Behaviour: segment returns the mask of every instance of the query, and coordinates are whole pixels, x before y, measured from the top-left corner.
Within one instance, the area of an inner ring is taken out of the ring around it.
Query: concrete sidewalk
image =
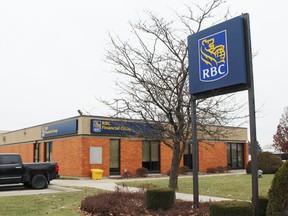
[[[115,183],[124,183],[128,181],[148,180],[152,179],[148,177],[149,178],[142,179],[144,178],[136,179],[109,179],[93,180],[89,179],[73,180],[63,180],[59,179],[51,181],[51,186],[61,186],[65,187],[69,186],[80,187],[88,187],[100,189],[110,191],[115,191],[117,188],[133,192],[141,189],[134,187],[127,187],[119,186]],[[200,195],[199,197],[199,201],[202,202],[211,201],[232,200],[226,198],[216,197],[204,196]],[[177,191],[176,196],[176,198],[179,199],[187,201],[193,201],[193,194],[178,193]],[[162,178],[156,178],[159,179],[166,179],[169,177],[164,177]]]

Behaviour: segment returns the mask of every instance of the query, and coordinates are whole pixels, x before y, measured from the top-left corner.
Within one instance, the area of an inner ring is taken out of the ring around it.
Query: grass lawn
[[[41,216],[48,215],[67,216],[65,215],[74,216],[81,216],[78,212],[78,208],[85,196],[101,193],[101,190],[90,188],[79,188],[83,191],[50,194],[46,194],[31,196],[0,197],[0,216]],[[240,174],[242,175],[230,175],[208,176],[210,175],[199,176],[199,194],[204,195],[222,197],[245,200],[251,200],[251,175]],[[133,179],[130,181],[120,183],[118,184],[129,186],[138,186],[150,184],[157,185],[160,187],[167,187],[168,183],[168,179],[163,180],[155,178],[155,180],[146,180],[140,181]],[[259,179],[259,194],[264,195],[268,193],[274,175],[262,175],[264,177]],[[193,189],[192,177],[186,178],[179,178],[179,192],[188,193],[192,193]]]
[[[0,216],[42,216],[46,215],[61,216],[77,216],[82,215],[77,212],[79,206],[84,197],[88,195],[96,194],[100,192],[100,190],[89,188],[81,188],[82,191],[76,192],[57,193],[53,194],[47,194],[31,196],[20,196],[4,197],[0,197]]]
[[[215,176],[211,175],[207,175],[199,176],[199,194],[202,195],[230,198],[234,199],[247,200],[251,200],[252,194],[252,182],[251,175],[240,174],[238,175],[219,175]],[[164,179],[158,180],[160,179],[155,178],[155,180],[131,181],[123,182],[119,185],[131,186],[134,187],[154,185],[164,188],[168,186],[168,179],[162,180]],[[274,175],[267,174],[260,178],[259,179],[259,195],[267,195],[271,185]],[[178,183],[179,188],[178,192],[185,193],[193,193],[193,186],[192,177],[190,178],[179,178]]]

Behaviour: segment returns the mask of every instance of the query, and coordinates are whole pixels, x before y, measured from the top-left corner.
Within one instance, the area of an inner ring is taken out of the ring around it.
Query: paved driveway
[[[80,190],[70,188],[62,187],[54,185],[49,185],[47,189],[37,190],[29,188],[27,188],[20,184],[16,185],[0,185],[0,197],[11,196],[31,195],[45,194],[63,192],[69,192],[78,191]]]

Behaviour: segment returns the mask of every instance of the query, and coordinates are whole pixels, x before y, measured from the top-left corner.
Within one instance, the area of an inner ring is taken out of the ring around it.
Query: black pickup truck
[[[21,155],[13,153],[0,153],[0,184],[8,184],[23,183],[25,186],[34,188],[35,189],[42,189],[47,188],[50,181],[54,179],[59,178],[58,171],[59,173],[59,165],[55,162],[28,163],[22,163]]]

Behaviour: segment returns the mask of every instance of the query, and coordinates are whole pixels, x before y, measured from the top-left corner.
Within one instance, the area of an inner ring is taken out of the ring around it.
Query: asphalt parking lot
[[[70,192],[79,191],[79,190],[71,188],[61,187],[62,186],[49,185],[47,189],[37,190],[25,187],[21,184],[16,184],[18,185],[0,185],[0,197],[11,196],[31,195],[48,194],[52,193],[65,192]]]

